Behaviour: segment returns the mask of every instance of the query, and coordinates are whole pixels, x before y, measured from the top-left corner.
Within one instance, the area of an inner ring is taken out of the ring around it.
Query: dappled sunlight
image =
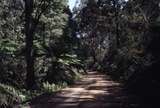
[[[160,94],[160,38],[160,0],[0,0],[0,108],[160,108],[154,106],[160,106],[159,102]]]
[[[90,72],[86,75],[84,75],[84,77],[80,80],[74,83],[76,84],[72,86],[64,89],[56,93],[51,94],[45,98],[45,96],[43,97],[38,97],[31,102],[30,104],[30,108],[122,108],[120,107],[126,108],[130,108],[131,105],[135,107],[132,108],[137,108],[137,106],[138,104],[133,101],[133,100],[137,100],[134,97],[131,101],[132,95],[131,97],[123,92],[121,84],[113,81],[111,80],[106,80],[109,79],[106,75],[96,72]]]

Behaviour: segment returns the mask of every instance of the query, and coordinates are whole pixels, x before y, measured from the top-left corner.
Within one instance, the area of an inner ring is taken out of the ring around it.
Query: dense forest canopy
[[[143,94],[154,95],[149,93],[153,92],[158,95],[160,86],[159,72],[160,60],[160,47],[159,43],[160,39],[160,0],[78,0],[75,2],[75,6],[72,11],[69,8],[67,0],[1,0],[0,3],[0,77],[0,107],[6,108],[10,108],[15,105],[26,101],[42,93],[65,87],[69,84],[73,84],[75,80],[79,79],[81,75],[86,73],[86,70],[95,70],[109,75],[114,79],[122,82],[129,88],[130,88],[137,93]]]

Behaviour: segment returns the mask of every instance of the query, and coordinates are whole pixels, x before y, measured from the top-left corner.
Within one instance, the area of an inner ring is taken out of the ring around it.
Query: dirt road
[[[30,104],[30,108],[137,108],[138,106],[138,100],[133,96],[128,94],[123,90],[123,86],[119,83],[116,82],[112,80],[107,76],[103,74],[96,72],[88,72],[88,75],[86,75],[79,81],[78,81],[72,86],[68,88],[66,88],[52,95],[43,95],[33,100]]]

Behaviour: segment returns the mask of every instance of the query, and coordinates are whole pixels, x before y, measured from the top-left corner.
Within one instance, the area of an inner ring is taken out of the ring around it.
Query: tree
[[[27,67],[26,65],[27,77],[26,77],[27,79],[26,80],[27,88],[31,89],[35,86],[36,82],[35,81],[34,66],[34,59],[33,44],[33,38],[35,30],[35,24],[33,25],[32,15],[33,11],[33,4],[34,6],[33,2],[34,4],[33,0],[25,0],[25,27],[26,43],[26,63]]]
[[[40,22],[42,16],[45,16],[45,13],[48,11],[52,12],[51,11],[52,9],[50,8],[56,8],[55,12],[58,11],[58,7],[60,10],[60,11],[64,8],[59,6],[64,6],[65,1],[57,1],[59,2],[52,0],[53,1],[47,0],[49,1],[44,0],[38,1],[37,2],[32,0],[26,0],[25,3],[25,28],[26,44],[26,64],[27,64],[26,68],[27,72],[27,76],[26,80],[27,86],[29,89],[34,88],[35,84],[34,65],[35,57],[35,50],[33,48],[34,44],[33,40],[34,41],[35,36],[37,27],[39,26]],[[52,19],[55,16],[51,16]],[[34,8],[34,6],[38,6]],[[62,3],[60,4],[57,3]],[[64,5],[60,5],[62,4],[63,4]],[[48,14],[50,14],[49,12]]]

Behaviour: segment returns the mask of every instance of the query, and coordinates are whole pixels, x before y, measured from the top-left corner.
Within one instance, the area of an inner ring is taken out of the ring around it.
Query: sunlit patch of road
[[[136,99],[129,99],[133,97],[123,92],[123,88],[121,84],[114,81],[109,77],[104,74],[103,74],[96,72],[88,72],[88,74],[83,77],[80,81],[75,82],[75,84],[70,87],[64,89],[59,92],[52,95],[46,96],[45,95],[40,97],[38,97],[31,102],[30,104],[30,108],[137,108],[137,106]]]

